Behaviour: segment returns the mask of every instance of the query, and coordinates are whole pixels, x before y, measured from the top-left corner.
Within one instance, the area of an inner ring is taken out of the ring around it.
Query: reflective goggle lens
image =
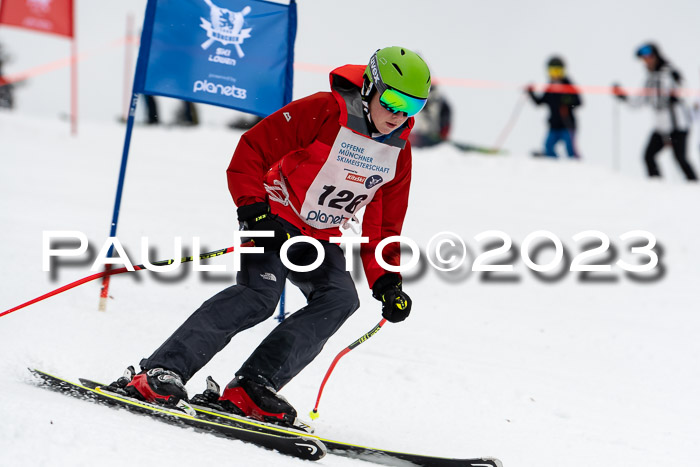
[[[388,89],[380,95],[380,104],[386,109],[393,113],[404,112],[410,117],[415,115],[422,110],[426,103],[427,99],[420,99],[409,96],[393,89]]]
[[[548,72],[550,76],[555,77],[563,77],[564,75],[564,68],[562,67],[554,66],[548,68]]]

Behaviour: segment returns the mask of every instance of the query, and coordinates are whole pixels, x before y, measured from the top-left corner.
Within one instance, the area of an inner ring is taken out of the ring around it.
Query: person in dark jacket
[[[438,89],[437,85],[433,83],[428,100],[423,110],[415,116],[415,123],[409,139],[413,147],[428,147],[433,146],[448,140],[451,126],[451,108],[446,99]]]
[[[545,142],[543,156],[556,157],[555,146],[562,140],[565,144],[568,156],[572,158],[580,158],[575,144],[576,122],[573,111],[575,107],[582,105],[582,101],[578,92],[566,75],[564,60],[558,57],[552,57],[547,64],[550,83],[540,97],[535,94],[533,86],[528,86],[526,90],[536,105],[546,104],[550,108],[549,129]]]
[[[650,105],[654,111],[655,125],[645,151],[644,159],[649,177],[657,177],[661,175],[656,162],[656,156],[666,145],[670,145],[672,149],[677,162],[688,180],[697,180],[697,175],[687,159],[686,154],[687,141],[691,118],[689,109],[678,94],[678,88],[682,81],[682,76],[666,59],[661,53],[657,45],[650,43],[645,43],[637,49],[636,56],[643,61],[648,73],[644,87],[645,92],[638,95],[628,97],[618,85],[613,85],[613,91],[617,98],[635,107]]]
[[[6,64],[8,58],[3,51],[0,44],[0,108],[5,108],[12,109],[14,106],[14,85],[3,77],[3,66],[5,62]]]

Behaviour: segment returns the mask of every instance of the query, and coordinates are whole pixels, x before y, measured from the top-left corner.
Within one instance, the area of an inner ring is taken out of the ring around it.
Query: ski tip
[[[31,376],[35,379],[40,380],[47,376],[51,376],[49,374],[35,368],[29,367],[27,367],[28,370]]]
[[[310,418],[313,420],[314,420],[318,419],[319,415],[317,409],[313,409],[309,414]]]

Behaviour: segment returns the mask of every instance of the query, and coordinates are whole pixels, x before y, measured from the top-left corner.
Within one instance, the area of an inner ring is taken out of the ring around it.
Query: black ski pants
[[[321,241],[326,257],[320,267],[308,272],[292,271],[283,265],[278,252],[258,254],[243,254],[236,284],[220,292],[205,302],[149,357],[139,363],[144,370],[161,367],[174,371],[187,381],[229,343],[236,334],[260,323],[273,315],[287,278],[302,291],[307,300],[307,305],[294,313],[277,326],[262,342],[237,372],[236,376],[244,376],[279,390],[312,361],[320,352],[326,342],[359,306],[359,299],[350,273],[345,270],[345,257],[342,250],[337,244]],[[316,248],[304,242],[290,246],[287,256],[292,263],[300,266],[312,264],[317,257]],[[289,224],[284,222],[291,235],[298,235],[299,231]]]
[[[672,131],[668,137],[657,132],[653,132],[646,148],[644,158],[649,177],[657,177],[661,175],[656,162],[656,156],[663,148],[666,142],[666,138],[670,138],[672,149],[677,162],[688,180],[697,180],[696,174],[686,157],[687,139],[688,131]]]

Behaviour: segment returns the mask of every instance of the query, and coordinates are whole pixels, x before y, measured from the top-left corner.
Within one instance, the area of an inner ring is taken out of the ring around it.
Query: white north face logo
[[[269,273],[260,274],[260,277],[264,279],[265,280],[276,282],[277,280],[275,275],[271,273],[267,272]]]

